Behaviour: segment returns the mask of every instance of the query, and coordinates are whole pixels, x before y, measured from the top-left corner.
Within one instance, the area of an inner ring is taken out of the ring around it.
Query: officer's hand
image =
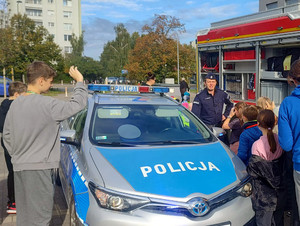
[[[78,71],[77,67],[71,66],[69,70],[69,73],[72,78],[77,82],[83,82],[83,75]]]

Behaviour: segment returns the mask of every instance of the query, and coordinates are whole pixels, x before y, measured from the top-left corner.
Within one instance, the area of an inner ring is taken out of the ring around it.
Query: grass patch
[[[60,94],[61,94],[65,93],[63,91],[59,91],[59,90],[55,88],[51,88],[48,92],[43,94],[45,96],[56,96]]]

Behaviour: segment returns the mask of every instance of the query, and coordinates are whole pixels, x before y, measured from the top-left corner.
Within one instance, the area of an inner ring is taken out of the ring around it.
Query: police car
[[[90,95],[87,108],[62,123],[61,138],[61,161],[59,173],[64,194],[70,210],[71,220],[71,225],[132,225],[217,225],[221,226],[230,225],[252,225],[254,216],[250,198],[252,188],[244,165],[239,158],[214,136],[211,132],[198,118],[172,98],[167,96],[170,88],[158,87],[115,85],[89,85]]]

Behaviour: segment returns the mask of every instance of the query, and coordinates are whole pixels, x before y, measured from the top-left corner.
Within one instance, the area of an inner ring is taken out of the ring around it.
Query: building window
[[[278,2],[271,2],[273,3],[266,4],[267,11],[268,10],[269,10],[273,9],[278,8]]]
[[[72,1],[70,0],[63,0],[63,6],[72,6]]]
[[[72,35],[64,35],[64,41],[71,41],[72,37]]]
[[[299,0],[286,0],[285,3],[286,1],[286,5],[290,5],[298,3]]]
[[[34,21],[36,26],[43,26],[43,22],[39,21]]]
[[[72,12],[70,11],[63,11],[63,17],[66,18],[71,18],[72,16]]]
[[[42,0],[26,0],[25,3],[32,4],[41,4],[42,2]]]
[[[55,13],[54,10],[48,10],[48,12],[47,12],[49,16],[54,16]]]
[[[48,0],[48,3],[53,4],[54,2],[54,0]]]
[[[29,16],[37,16],[41,17],[42,15],[42,10],[32,9],[26,9],[26,15]]]
[[[48,27],[54,27],[54,22],[48,22]]]
[[[72,47],[70,46],[66,46],[64,47],[65,53],[72,53]]]
[[[70,23],[64,23],[64,30],[72,30],[72,24]]]

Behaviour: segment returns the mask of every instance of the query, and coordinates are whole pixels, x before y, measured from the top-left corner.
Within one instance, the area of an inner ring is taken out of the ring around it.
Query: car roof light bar
[[[160,87],[142,86],[122,85],[113,85],[95,84],[89,84],[88,86],[88,90],[90,91],[99,92],[104,91],[108,91],[122,93],[166,93],[170,92],[168,87]]]

